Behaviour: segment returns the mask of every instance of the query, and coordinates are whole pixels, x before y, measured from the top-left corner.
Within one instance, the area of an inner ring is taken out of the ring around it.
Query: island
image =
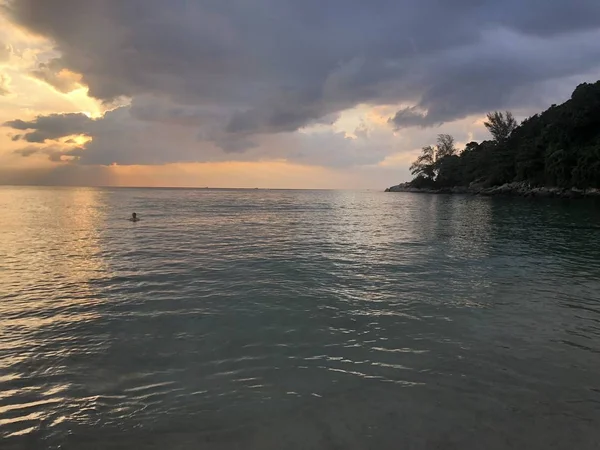
[[[600,196],[600,81],[593,83],[583,83],[576,88],[568,101],[560,105],[553,105],[545,111],[530,117],[518,124],[511,112],[488,112],[485,124],[493,139],[480,142],[469,142],[462,151],[456,148],[454,138],[446,134],[439,134],[435,145],[424,147],[421,154],[410,167],[414,180],[390,187],[385,192],[408,192],[490,195],[511,195],[537,197],[560,197],[573,198],[593,196]]]

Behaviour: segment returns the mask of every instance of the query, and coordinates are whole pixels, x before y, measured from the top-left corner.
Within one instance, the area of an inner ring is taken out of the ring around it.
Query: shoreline
[[[429,194],[459,194],[479,196],[501,196],[535,198],[564,198],[568,199],[585,198],[600,198],[600,189],[593,188],[585,189],[570,188],[566,189],[557,187],[531,187],[528,183],[515,182],[498,186],[488,187],[484,187],[480,185],[462,186],[457,186],[449,188],[432,189],[430,188],[417,188],[410,185],[410,183],[403,183],[386,189],[385,192],[403,192]]]

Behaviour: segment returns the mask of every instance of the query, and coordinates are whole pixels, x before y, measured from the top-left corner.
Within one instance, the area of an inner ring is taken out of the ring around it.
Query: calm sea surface
[[[0,187],[0,448],[5,449],[578,449],[600,449],[600,205],[583,201],[543,201],[367,192],[37,188]],[[143,219],[137,224],[126,220],[134,210]]]

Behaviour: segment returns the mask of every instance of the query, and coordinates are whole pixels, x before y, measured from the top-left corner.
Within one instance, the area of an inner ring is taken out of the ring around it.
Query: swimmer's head
[[[135,218],[133,219],[137,218],[137,215],[134,211],[132,214],[132,218]]]

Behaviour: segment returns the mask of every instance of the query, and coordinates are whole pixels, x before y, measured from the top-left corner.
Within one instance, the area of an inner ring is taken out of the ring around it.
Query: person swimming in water
[[[136,213],[134,212],[133,211],[131,219],[130,217],[129,219],[130,221],[135,222],[139,221],[140,219],[138,218]]]

